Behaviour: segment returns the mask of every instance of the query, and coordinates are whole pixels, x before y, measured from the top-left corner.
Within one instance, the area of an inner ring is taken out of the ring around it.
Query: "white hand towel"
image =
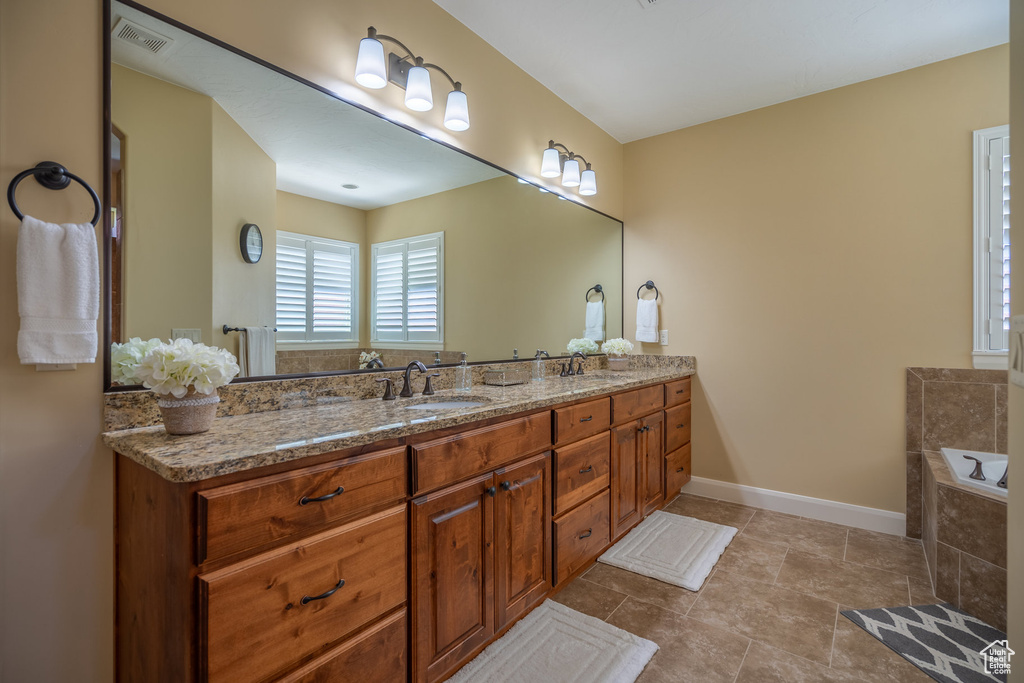
[[[96,361],[98,344],[97,325],[100,296],[98,250],[94,226],[88,223],[56,225],[25,216],[19,229],[16,270],[20,324],[17,346],[21,364],[91,363]]]
[[[604,341],[604,332],[605,314],[603,301],[587,302],[586,310],[584,338],[599,341]]]
[[[239,346],[239,363],[241,371],[241,376],[248,377],[268,376],[276,374],[276,352],[275,333],[271,327],[245,327]]]
[[[640,342],[658,342],[659,338],[658,325],[658,311],[656,299],[639,299],[637,303],[636,326],[636,340]]]

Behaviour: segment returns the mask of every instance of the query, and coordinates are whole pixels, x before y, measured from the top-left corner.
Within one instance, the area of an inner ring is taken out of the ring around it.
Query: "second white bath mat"
[[[657,510],[600,557],[598,561],[694,591],[699,589],[738,530],[730,527]]]

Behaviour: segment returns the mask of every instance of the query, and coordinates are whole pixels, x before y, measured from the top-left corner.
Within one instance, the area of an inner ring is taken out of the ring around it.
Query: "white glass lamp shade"
[[[596,175],[594,171],[589,169],[587,169],[582,172],[579,188],[579,194],[584,196],[595,195],[597,191],[596,182]]]
[[[386,64],[384,51],[382,43],[373,38],[365,38],[360,41],[357,59],[355,78],[360,85],[373,89],[381,89],[387,86]]]
[[[455,131],[462,131],[466,130],[470,127],[467,96],[460,90],[453,90],[448,94],[447,99],[444,121],[445,128]]]
[[[559,151],[553,147],[549,147],[544,151],[542,159],[542,167],[540,172],[542,177],[551,178],[557,177],[563,173],[560,166]]]
[[[410,109],[417,111],[429,111],[433,106],[430,78],[428,70],[421,66],[413,66],[408,73],[405,101],[405,105]]]
[[[561,184],[566,187],[575,187],[580,185],[580,175],[579,162],[574,159],[567,159],[564,164],[563,174]]]

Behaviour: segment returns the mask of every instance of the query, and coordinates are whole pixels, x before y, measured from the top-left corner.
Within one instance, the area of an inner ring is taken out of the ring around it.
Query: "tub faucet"
[[[1006,489],[1008,488],[1007,481],[1008,476],[1009,462],[1007,462],[1007,466],[1005,471],[1001,478],[997,483],[997,486]]]
[[[982,468],[982,461],[972,456],[964,455],[963,459],[974,460],[976,464],[973,472],[969,476],[969,478],[980,481],[986,481]]]
[[[365,369],[379,368],[382,369],[384,368],[383,362],[378,358],[371,359],[366,365]]]
[[[414,394],[411,384],[411,373],[414,368],[420,371],[421,373],[426,374],[427,370],[424,364],[417,360],[409,363],[404,373],[404,382],[403,387],[399,394],[400,397],[412,397]]]

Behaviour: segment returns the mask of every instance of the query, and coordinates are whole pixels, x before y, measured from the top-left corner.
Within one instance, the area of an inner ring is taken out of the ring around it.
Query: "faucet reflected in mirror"
[[[117,321],[107,330],[111,343],[135,337],[168,339],[176,329],[197,330],[202,341],[238,353],[237,335],[224,336],[217,321],[235,319],[278,328],[276,372],[289,375],[357,370],[360,351],[378,351],[386,368],[402,368],[414,360],[437,365],[455,364],[461,351],[480,361],[506,359],[510,348],[537,345],[558,349],[586,325],[577,294],[598,282],[604,283],[609,337],[622,335],[622,222],[571,201],[562,201],[486,163],[434,141],[165,22],[138,7],[112,2],[112,24],[125,20],[174,40],[174,50],[161,57],[111,36],[110,171],[113,279],[104,283]],[[263,258],[248,264],[239,251],[239,233],[245,223],[261,226]],[[423,261],[416,244],[424,235],[443,235],[434,262]],[[574,244],[578,252],[568,261],[542,244],[556,239]],[[392,292],[392,265],[408,284]],[[324,291],[316,291],[318,279],[331,279]],[[315,275],[305,279],[307,263]],[[326,301],[324,319],[316,318]]]

